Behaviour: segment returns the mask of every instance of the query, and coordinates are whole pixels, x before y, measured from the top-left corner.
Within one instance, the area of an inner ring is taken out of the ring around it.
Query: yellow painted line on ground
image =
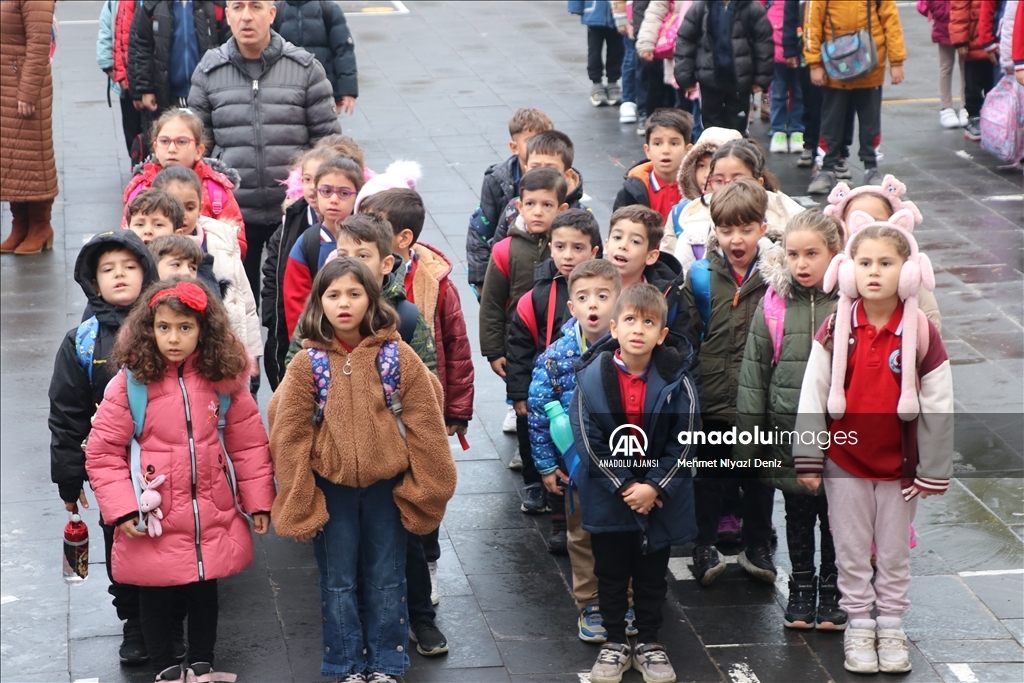
[[[917,98],[899,99],[883,100],[883,104],[896,104],[919,103],[932,103],[941,102],[941,98]]]
[[[367,7],[360,10],[361,13],[392,13],[398,11],[393,7]]]

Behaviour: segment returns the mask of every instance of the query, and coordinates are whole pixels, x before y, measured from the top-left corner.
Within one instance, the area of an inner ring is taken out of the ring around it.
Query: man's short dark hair
[[[560,157],[566,171],[571,168],[574,160],[574,146],[568,135],[556,130],[550,130],[537,133],[528,139],[526,157],[528,163],[531,154],[542,154]]]
[[[599,224],[590,211],[583,209],[569,209],[555,216],[548,233],[553,235],[555,230],[568,227],[588,236],[592,247],[600,247],[602,241]]]
[[[529,171],[523,175],[520,184],[520,199],[528,191],[548,190],[555,193],[559,204],[564,203],[567,195],[567,185],[564,176],[553,168],[541,167]]]
[[[129,203],[127,211],[128,224],[136,214],[148,215],[154,213],[161,213],[171,222],[174,230],[178,230],[184,227],[184,208],[180,201],[174,196],[164,191],[151,189],[140,193]]]
[[[653,131],[657,128],[667,128],[677,131],[684,138],[684,144],[691,144],[694,121],[692,114],[683,110],[671,108],[661,108],[654,111],[647,119],[646,123],[645,142],[649,144]]]
[[[393,188],[376,193],[364,198],[360,205],[360,212],[372,212],[384,215],[392,227],[395,235],[407,229],[413,234],[413,243],[417,242],[422,231],[425,218],[425,210],[422,199],[416,191],[408,188]]]

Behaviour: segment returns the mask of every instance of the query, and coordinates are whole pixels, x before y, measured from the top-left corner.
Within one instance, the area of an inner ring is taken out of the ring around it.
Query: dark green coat
[[[741,284],[737,306],[732,305],[737,289],[731,267],[720,252],[714,230],[709,235],[706,256],[710,263],[711,278],[711,308],[710,321],[703,321],[693,295],[692,281],[688,272],[684,293],[692,316],[693,338],[699,339],[706,325],[709,330],[700,344],[699,355],[703,387],[701,413],[703,421],[714,420],[734,424],[739,374],[751,321],[766,288],[766,284],[758,268]],[[762,237],[759,258],[771,251],[781,249]]]
[[[739,431],[753,433],[755,425],[761,432],[790,431],[794,428],[804,372],[816,332],[835,308],[838,292],[813,291],[794,282],[783,258],[763,259],[760,270],[762,275],[778,294],[787,298],[782,342],[778,365],[772,367],[773,347],[763,313],[763,298],[756,308],[746,346],[740,371],[736,423]],[[738,459],[756,458],[782,461],[782,468],[767,467],[761,470],[767,483],[788,493],[812,494],[797,483],[791,444],[778,444],[774,434],[772,445],[736,444],[733,456]]]

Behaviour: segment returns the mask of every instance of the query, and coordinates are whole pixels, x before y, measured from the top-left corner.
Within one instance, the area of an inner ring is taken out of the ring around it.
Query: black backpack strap
[[[320,241],[320,225],[318,224],[304,231],[302,238],[302,251],[309,269],[311,279],[315,277],[319,269]]]
[[[396,307],[400,320],[399,319],[398,331],[402,340],[408,344],[412,343],[416,329],[420,317],[419,308],[407,300],[403,299]]]

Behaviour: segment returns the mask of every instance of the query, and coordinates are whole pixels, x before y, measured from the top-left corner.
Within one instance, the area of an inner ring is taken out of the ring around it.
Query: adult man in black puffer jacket
[[[224,0],[193,1],[191,8],[173,0],[146,0],[136,11],[130,28],[128,74],[132,95],[141,100],[146,109],[153,111],[163,110],[176,105],[187,98],[193,70],[206,51],[219,46],[231,35],[225,16]]]
[[[276,13],[275,8],[267,2],[232,2],[225,13],[234,36],[217,49],[207,52],[194,72],[188,102],[190,107],[202,120],[214,143],[212,155],[239,171],[242,180],[234,192],[245,221],[248,249],[244,265],[253,292],[260,292],[260,266],[264,244],[281,223],[281,205],[287,191],[280,182],[287,178],[292,163],[299,152],[312,146],[326,135],[342,132],[334,108],[332,88],[323,68],[312,54],[287,42],[270,28]]]
[[[354,44],[344,13],[337,3],[326,0],[311,2],[304,0],[278,0],[275,4],[277,12],[273,27],[284,39],[313,53],[324,68],[333,89],[333,96],[339,114],[343,111],[353,112],[358,94],[357,69]]]
[[[674,74],[679,87],[691,92],[700,84],[703,124],[705,128],[716,126],[735,129],[746,135],[751,92],[767,90],[773,80],[774,66],[774,46],[772,26],[761,3],[743,0],[697,0],[688,11],[679,29],[674,52]]]

